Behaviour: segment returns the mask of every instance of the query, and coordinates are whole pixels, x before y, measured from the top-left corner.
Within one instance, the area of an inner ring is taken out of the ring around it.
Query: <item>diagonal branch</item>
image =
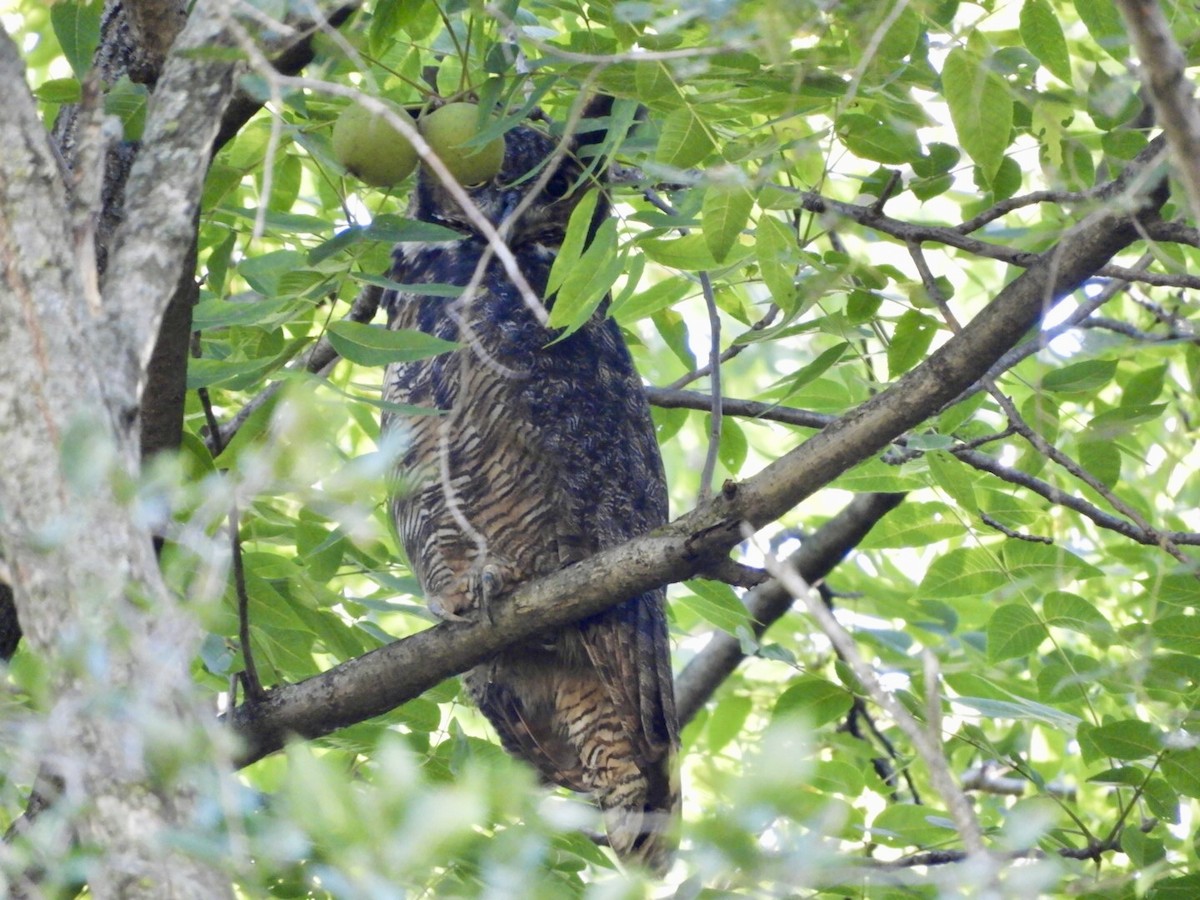
[[[144,376],[166,310],[183,263],[195,239],[195,216],[208,166],[209,152],[222,116],[233,93],[236,65],[218,50],[234,45],[221,0],[199,0],[162,72],[146,122],[144,139],[127,182],[123,223],[114,237],[103,287],[105,319],[97,337],[111,365],[112,383],[106,388],[112,403],[125,415],[136,410]]]
[[[1117,0],[1137,50],[1142,78],[1152,97],[1158,123],[1165,133],[1178,174],[1185,187],[1193,216],[1200,216],[1200,109],[1196,104],[1194,83],[1184,73],[1189,63],[1183,51],[1172,35],[1170,25],[1157,0]]]
[[[812,535],[804,539],[800,548],[786,560],[807,584],[814,584],[822,579],[858,544],[880,519],[900,503],[904,494],[859,494],[847,506]],[[685,667],[676,679],[676,704],[681,725],[689,721],[746,656],[740,640],[725,632],[714,632],[708,644]],[[748,593],[745,598],[755,637],[761,637],[767,628],[792,608],[794,597],[777,579],[771,579]]]
[[[1163,144],[1156,140],[1105,194],[1122,200],[1097,209],[1003,289],[983,311],[921,365],[753,477],[728,489],[660,530],[520,587],[512,596],[491,605],[491,622],[443,623],[338,666],[321,675],[271,691],[262,701],[244,703],[227,717],[244,742],[239,761],[244,765],[280,748],[289,734],[313,738],[391,709],[512,644],[608,608],[623,599],[705,570],[742,540],[743,522],[757,528],[779,517],[850,467],[874,455],[900,434],[921,422],[972,384],[1060,298],[1077,288],[1140,235],[1127,210],[1140,208],[1151,218],[1166,200],[1165,185],[1157,168]]]

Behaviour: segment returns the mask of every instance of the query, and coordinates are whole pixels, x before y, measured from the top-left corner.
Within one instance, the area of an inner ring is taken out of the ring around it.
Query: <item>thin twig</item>
[[[235,590],[238,602],[239,638],[244,664],[241,680],[248,696],[256,701],[266,696],[253,659],[250,635],[248,591],[246,585],[240,536],[239,511],[236,496],[232,496],[228,516],[232,566]],[[214,412],[207,388],[202,387],[197,390],[209,430],[209,435],[214,457],[219,456],[225,447],[219,423]],[[228,470],[220,470],[223,475],[228,479]],[[193,348],[198,351],[198,343]]]
[[[1068,493],[1027,473],[1004,466],[991,456],[973,449],[981,442],[991,442],[1016,432],[1014,428],[1000,433],[950,447],[947,451],[973,467],[989,473],[1005,481],[1028,489],[1054,504],[1065,506],[1089,518],[1099,527],[1117,532],[1141,544],[1157,546],[1159,535],[1178,545],[1200,545],[1200,533],[1173,531],[1146,531],[1126,521],[1104,512],[1076,495]],[[827,414],[753,401],[723,397],[723,410],[725,414],[820,430],[836,418]],[[680,408],[706,411],[709,407],[709,396],[697,392],[648,387],[644,390],[650,403],[661,408]],[[900,461],[919,456],[921,451],[905,449]],[[906,448],[907,436],[900,436],[893,442],[900,448]]]
[[[239,628],[239,637],[243,658],[244,667],[242,680],[248,697],[256,701],[264,698],[266,693],[259,678],[253,656],[250,631],[249,608],[249,599],[246,585],[240,536],[238,501],[234,498],[230,502],[229,519],[229,527],[233,575],[238,602]]]
[[[855,676],[874,701],[888,713],[899,728],[906,734],[929,771],[930,780],[945,804],[968,854],[985,859],[986,850],[981,829],[970,802],[953,777],[941,747],[940,738],[926,730],[891,693],[885,690],[872,669],[861,656],[855,643],[833,614],[803,580],[793,566],[780,562],[767,548],[760,546],[768,569],[804,607],[852,670]],[[754,540],[753,534],[747,526],[746,539]]]
[[[720,346],[721,326],[719,312],[708,272],[701,272],[699,277],[708,313],[710,332],[710,351],[709,366],[710,396],[711,400],[710,413],[709,444],[700,480],[699,501],[703,502],[712,496],[712,482],[719,453],[722,433],[722,398],[720,360],[721,355]]]
[[[990,377],[984,375],[980,382],[1000,407],[1007,417],[1011,427],[1040,453],[1063,468],[1070,474],[1094,490],[1114,508],[1137,526],[1168,554],[1186,565],[1192,562],[1171,539],[1153,527],[1131,506],[1122,500],[1108,487],[1063,452],[1049,443],[1025,421],[1009,398]],[[925,260],[920,246],[910,241],[908,247],[931,299],[935,302],[952,332],[956,335],[961,333],[962,327],[955,317]]]
[[[844,218],[904,242],[937,243],[960,249],[977,256],[993,259],[1023,268],[1031,266],[1042,257],[1038,252],[1017,249],[1005,244],[997,244],[964,235],[953,227],[901,221],[876,212],[869,206],[833,200],[815,192],[796,190],[773,184],[775,189],[791,194],[798,207],[810,212]],[[1167,274],[1136,270],[1109,263],[1097,269],[1093,277],[1105,277],[1160,286],[1200,289],[1200,276],[1178,273]],[[1175,232],[1155,231],[1165,236]]]

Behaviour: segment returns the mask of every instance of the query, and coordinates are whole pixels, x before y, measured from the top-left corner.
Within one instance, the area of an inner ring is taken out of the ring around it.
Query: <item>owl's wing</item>
[[[657,528],[667,521],[667,495],[659,448],[640,382],[614,322],[599,317],[572,338],[548,348],[539,358],[555,364],[560,376],[538,378],[536,398],[530,401],[537,434],[557,493],[560,564],[564,566]],[[678,741],[665,606],[665,589],[656,589],[624,602],[579,624],[583,645],[628,733],[647,762],[661,759]]]
[[[475,692],[475,700],[480,710],[492,724],[507,752],[532,764],[543,779],[581,793],[588,790],[577,753],[563,741],[561,737],[550,732],[535,719],[525,714],[521,703],[506,683],[490,682]]]
[[[630,735],[647,761],[660,760],[677,741],[675,706],[669,656],[669,640],[662,604],[663,590],[657,590],[628,601],[584,623],[581,635],[589,658],[602,680]]]

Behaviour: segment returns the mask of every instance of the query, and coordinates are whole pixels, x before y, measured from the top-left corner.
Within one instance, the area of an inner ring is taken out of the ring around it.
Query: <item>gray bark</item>
[[[206,738],[205,718],[196,704],[188,668],[199,639],[198,628],[161,581],[150,535],[134,518],[118,487],[136,477],[139,456],[138,391],[157,330],[191,245],[191,228],[210,146],[232,86],[232,67],[196,56],[176,57],[168,64],[147,123],[146,144],[132,171],[126,194],[127,213],[153,224],[153,235],[129,221],[114,237],[104,303],[91,288],[96,260],[82,249],[60,170],[25,83],[19,52],[7,37],[0,37],[0,82],[7,86],[0,123],[0,252],[0,419],[6,423],[6,461],[0,472],[0,539],[25,637],[53,675],[53,707],[39,733],[46,771],[64,787],[63,809],[81,843],[105,849],[89,872],[90,890],[99,897],[229,897],[229,882],[221,872],[170,847],[169,832],[188,823],[193,807],[193,787],[156,780],[144,753],[157,728],[178,728],[211,770],[221,755]],[[184,48],[228,44],[209,3],[201,2],[179,44]]]

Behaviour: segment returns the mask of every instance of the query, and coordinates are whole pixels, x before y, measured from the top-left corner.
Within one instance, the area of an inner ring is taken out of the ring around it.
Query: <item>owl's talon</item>
[[[491,604],[500,594],[504,585],[504,580],[500,568],[493,564],[488,564],[483,567],[480,577],[480,607],[483,614],[489,624],[493,624],[493,619],[491,613]]]
[[[447,607],[440,598],[433,597],[428,600],[428,607],[431,612],[438,620],[459,623],[466,623],[474,621],[473,617],[461,614],[457,611]]]

